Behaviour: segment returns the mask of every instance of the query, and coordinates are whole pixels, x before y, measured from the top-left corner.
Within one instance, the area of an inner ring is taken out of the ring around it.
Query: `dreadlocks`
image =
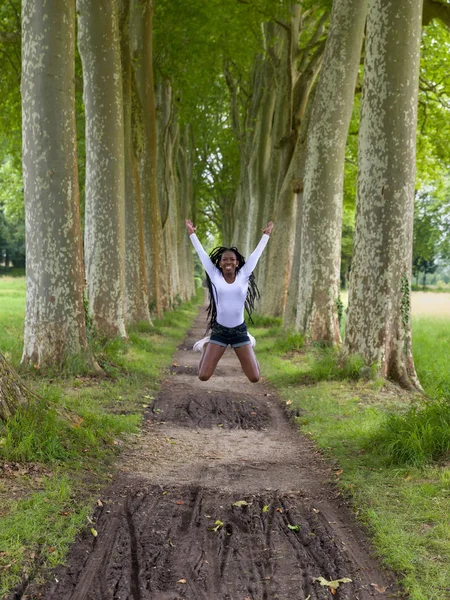
[[[206,279],[209,292],[209,304],[207,308],[207,330],[210,330],[216,322],[217,314],[217,309],[215,295],[216,291],[215,287],[208,274],[206,272]],[[260,295],[253,272],[249,278],[247,294],[244,306],[250,321],[253,323],[251,315],[254,309],[255,301],[259,299]],[[229,248],[221,246],[213,249],[209,255],[211,260],[216,268],[219,268],[219,264],[223,253],[227,251],[232,251],[236,256],[238,263],[236,270],[236,274],[245,264],[245,259],[235,246]]]

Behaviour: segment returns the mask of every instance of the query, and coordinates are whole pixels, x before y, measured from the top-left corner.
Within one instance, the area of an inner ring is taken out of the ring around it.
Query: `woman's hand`
[[[267,225],[262,231],[265,234],[270,235],[273,227],[274,225],[272,221],[269,221]]]
[[[188,232],[189,235],[194,234],[197,228],[196,226],[195,228],[191,220],[187,219],[186,220],[185,222]]]

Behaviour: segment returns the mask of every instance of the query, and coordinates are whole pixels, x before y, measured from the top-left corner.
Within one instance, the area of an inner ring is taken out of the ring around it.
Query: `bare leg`
[[[199,369],[198,374],[199,379],[203,381],[207,381],[214,373],[216,367],[220,359],[224,353],[227,348],[214,343],[209,343],[205,345],[199,365]]]
[[[260,377],[260,372],[259,365],[252,347],[250,344],[234,349],[239,359],[244,373],[250,381],[255,383],[259,381]]]

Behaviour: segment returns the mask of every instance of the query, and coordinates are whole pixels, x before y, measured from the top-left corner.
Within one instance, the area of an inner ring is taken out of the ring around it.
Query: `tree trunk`
[[[179,190],[178,197],[180,221],[178,229],[176,233],[177,245],[179,256],[180,281],[182,285],[181,298],[186,301],[191,299],[195,294],[194,269],[194,261],[191,243],[189,237],[186,233],[185,220],[191,217],[195,218],[194,211],[195,207],[193,185],[194,157],[195,152],[193,138],[190,126],[185,125],[181,126],[179,147],[177,155],[177,162],[179,178]]]
[[[34,395],[24,385],[17,374],[10,366],[5,359],[0,353],[0,422],[5,422],[13,417],[19,406],[27,404]]]
[[[376,364],[383,376],[391,378],[409,388],[420,387],[414,368],[411,344],[410,294],[415,166],[415,144],[421,28],[421,3],[407,0],[371,0],[367,28],[365,72],[359,140],[359,168],[355,236],[350,283],[348,316],[345,344],[346,353],[360,353],[368,364]]]
[[[59,0],[37,1],[25,0],[22,4],[22,73],[23,165],[26,220],[27,294],[23,357],[21,362],[41,367],[59,365],[72,356],[83,354],[89,366],[93,366],[88,351],[83,300],[84,280],[81,225],[79,199],[75,120],[75,0]]]
[[[156,91],[157,107],[157,138],[158,144],[157,151],[158,195],[163,231],[163,250],[160,257],[161,261],[161,269],[165,276],[160,282],[162,291],[162,302],[164,310],[172,307],[179,288],[178,255],[179,248],[176,246],[174,232],[178,225],[177,204],[176,174],[174,165],[178,148],[178,139],[179,131],[176,118],[172,87],[169,81],[165,80],[157,85]]]
[[[301,11],[297,4],[291,8],[291,15],[286,42],[286,51],[283,57],[282,69],[286,74],[284,81],[280,87],[276,112],[285,113],[285,118],[280,120],[280,124],[272,154],[276,167],[273,172],[272,191],[268,185],[269,195],[265,200],[266,212],[262,221],[262,226],[271,218],[276,224],[267,251],[262,257],[260,271],[263,275],[264,292],[260,310],[265,314],[284,317],[288,294],[292,277],[292,267],[295,252],[299,258],[296,241],[300,239],[296,232],[297,211],[303,207],[303,201],[299,206],[298,201],[303,196],[297,196],[295,191],[304,177],[305,139],[310,117],[310,93],[321,67],[324,46],[321,42],[314,53],[303,64],[303,70],[299,71],[298,41],[301,22]],[[319,20],[318,27],[320,32],[324,17]]]
[[[314,104],[308,131],[303,204],[303,218],[301,238],[300,270],[301,274],[296,321],[296,327],[309,340],[335,344],[340,342],[340,335],[336,303],[339,294],[344,165],[346,140],[353,106],[354,91],[358,72],[367,6],[367,0],[335,0],[333,6],[323,65],[314,99]]]
[[[144,231],[146,250],[147,283],[149,291],[149,300],[156,315],[162,316],[162,299],[161,282],[165,275],[161,268],[162,234],[162,227],[157,185],[157,136],[154,79],[153,70],[153,21],[154,5],[153,0],[131,0],[131,37],[133,46],[132,55],[137,87],[139,106],[138,123],[140,144],[139,151],[142,201],[143,205]]]
[[[143,230],[142,203],[139,176],[132,138],[132,70],[129,37],[129,20],[130,0],[121,0],[120,9],[120,23],[122,67],[123,91],[124,125],[125,186],[125,311],[127,325],[143,321],[151,323],[148,301],[148,292],[146,283],[145,262],[145,254]]]
[[[265,52],[257,57],[253,73],[251,101],[247,108],[244,127],[240,130],[241,156],[241,173],[235,206],[235,234],[233,239],[246,256],[251,251],[259,239],[262,228],[270,218],[276,223],[270,244],[260,260],[256,275],[262,292],[261,310],[266,314],[282,315],[285,307],[294,248],[296,203],[294,189],[302,166],[292,163],[311,88],[319,70],[324,46],[322,39],[324,25],[327,19],[327,13],[312,17],[304,16],[300,5],[292,2],[289,20],[264,25]],[[314,22],[308,24],[308,28],[315,30],[305,48],[299,50],[299,36],[307,18]]]
[[[120,44],[118,26],[118,0],[76,0],[79,19],[78,42],[83,67],[84,97],[86,116],[86,189],[85,212],[85,256],[89,311],[95,331],[108,338],[119,336],[126,337],[125,316],[125,246],[124,223],[125,218],[124,191],[125,182],[124,171],[124,138]]]

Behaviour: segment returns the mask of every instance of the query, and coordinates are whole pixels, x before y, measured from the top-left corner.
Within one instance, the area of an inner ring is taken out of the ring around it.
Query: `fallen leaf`
[[[322,577],[318,577],[313,580],[319,582],[321,586],[326,586],[330,587],[330,589],[336,590],[338,589],[340,584],[345,583],[349,583],[353,581],[351,579],[346,577],[335,580],[329,581]]]
[[[177,500],[176,503],[178,505],[183,505],[184,503],[184,501],[182,500]]]
[[[288,525],[288,528],[291,530],[295,531],[299,531],[299,526],[295,525],[296,526],[292,525]]]
[[[277,508],[276,511],[280,513],[283,513],[283,509],[281,508]]]
[[[371,586],[373,586],[376,590],[378,592],[382,594],[386,592],[387,588],[387,586],[381,587],[374,583],[372,583]]]
[[[216,520],[215,523],[215,527],[209,529],[212,531],[217,532],[222,526],[223,528],[224,523],[222,521],[218,520]]]
[[[51,553],[53,553],[55,551],[55,547],[53,546],[52,546],[48,548],[48,552]]]
[[[99,507],[103,507],[103,504],[101,500],[99,499],[97,500],[97,504]]]
[[[263,513],[267,513],[269,510],[269,505],[265,505],[262,509],[262,511]]]
[[[291,403],[292,405],[292,400],[288,400],[287,399],[286,404],[288,407]]]
[[[240,500],[235,502],[231,505],[233,506],[240,507],[247,506],[250,504],[246,501],[244,500]]]
[[[96,531],[94,528],[90,528],[92,529],[90,530],[92,535],[95,537],[99,536],[98,535],[97,529]]]
[[[186,584],[187,582],[187,580],[185,579],[180,579],[176,582],[182,584]]]

